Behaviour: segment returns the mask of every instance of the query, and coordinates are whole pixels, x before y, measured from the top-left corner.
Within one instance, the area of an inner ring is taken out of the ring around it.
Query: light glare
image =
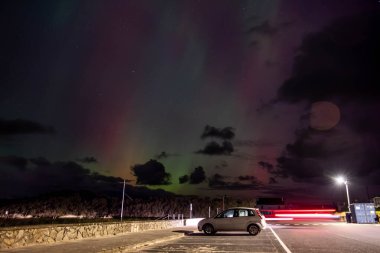
[[[346,182],[344,181],[346,181],[344,177],[340,176],[336,178],[337,183],[341,184],[344,183]]]

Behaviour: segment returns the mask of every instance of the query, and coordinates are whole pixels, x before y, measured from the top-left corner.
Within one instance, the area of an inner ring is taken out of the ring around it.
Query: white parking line
[[[269,228],[272,232],[276,238],[280,243],[283,248],[286,252],[287,253],[292,253],[289,249],[279,237],[270,226]]]

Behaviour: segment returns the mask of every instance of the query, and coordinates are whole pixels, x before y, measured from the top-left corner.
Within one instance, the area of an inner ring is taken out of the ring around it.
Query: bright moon
[[[324,101],[319,101],[321,102],[316,102],[312,104],[310,114],[310,127],[317,130],[328,130],[334,127],[339,123],[340,119],[340,111],[338,107],[334,104],[330,102]]]

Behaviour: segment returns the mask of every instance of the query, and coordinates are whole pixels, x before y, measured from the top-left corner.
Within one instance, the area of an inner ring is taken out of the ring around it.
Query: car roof
[[[231,207],[225,210],[236,209],[250,209],[255,210],[258,208],[248,207]]]

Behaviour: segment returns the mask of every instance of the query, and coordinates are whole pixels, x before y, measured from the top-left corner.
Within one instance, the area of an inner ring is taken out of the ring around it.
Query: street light
[[[227,198],[227,195],[223,195],[221,196],[222,198],[222,211],[226,210],[225,209],[225,198]]]
[[[124,178],[123,184],[123,188],[122,199],[121,210],[120,217],[122,223],[123,215],[124,200],[125,192],[125,180]]]
[[[348,180],[341,176],[340,176],[336,178],[335,177],[336,182],[340,184],[344,183],[346,188],[347,199],[348,209],[351,214],[350,201],[348,186]]]
[[[123,183],[123,188],[122,199],[121,208],[120,219],[122,223],[123,218],[124,204],[125,194],[130,200],[134,201],[133,200],[129,195],[125,193],[125,189],[126,181],[124,178]]]

